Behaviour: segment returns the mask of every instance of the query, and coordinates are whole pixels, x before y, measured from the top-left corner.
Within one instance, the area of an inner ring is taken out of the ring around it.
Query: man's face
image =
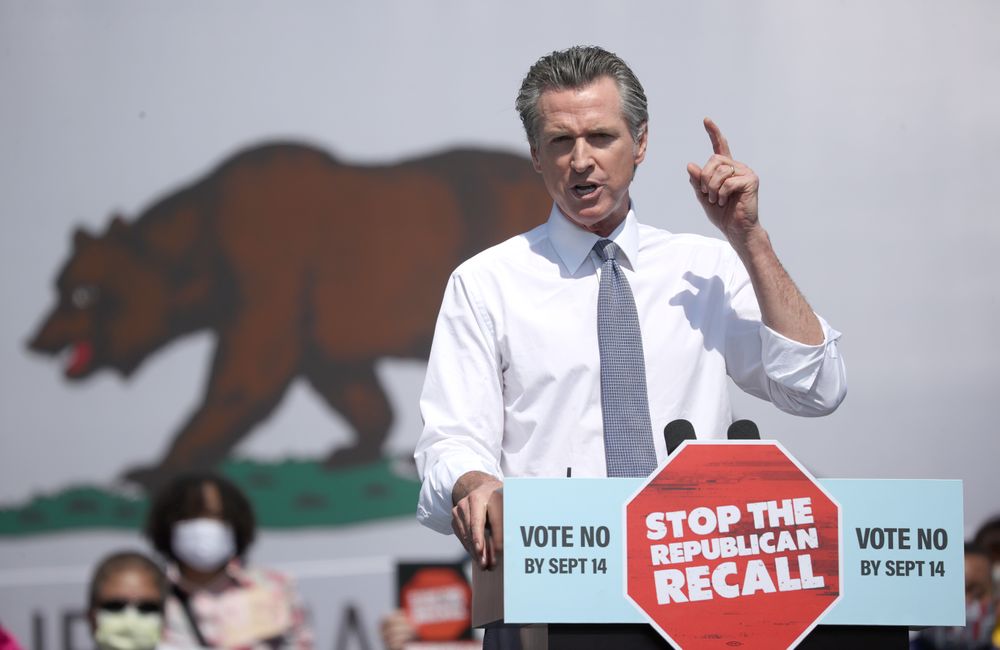
[[[601,236],[607,236],[621,223],[629,209],[629,187],[636,167],[644,158],[647,139],[645,130],[638,143],[634,141],[622,114],[620,97],[617,86],[610,77],[603,77],[582,88],[545,91],[539,99],[540,129],[531,153],[535,170],[542,174],[547,190],[563,214],[577,225]]]

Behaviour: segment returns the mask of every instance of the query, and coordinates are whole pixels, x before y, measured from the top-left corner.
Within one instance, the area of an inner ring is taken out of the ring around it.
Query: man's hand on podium
[[[503,548],[503,505],[502,482],[493,476],[482,472],[474,471],[462,475],[453,488],[452,526],[455,533],[471,557],[483,569],[489,570],[495,566]]]

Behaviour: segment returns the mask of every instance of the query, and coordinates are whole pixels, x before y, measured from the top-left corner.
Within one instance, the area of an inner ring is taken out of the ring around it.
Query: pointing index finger
[[[704,127],[710,138],[712,143],[714,153],[732,158],[732,156],[727,139],[723,135],[720,129],[710,118],[706,117],[704,120]]]

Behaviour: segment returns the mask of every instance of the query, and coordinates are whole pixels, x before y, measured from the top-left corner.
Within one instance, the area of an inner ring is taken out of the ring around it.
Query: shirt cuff
[[[438,460],[433,467],[423,478],[417,509],[417,521],[423,525],[444,534],[452,534],[452,494],[455,483],[467,472],[478,471],[503,479],[497,468],[478,456],[464,456]]]
[[[817,314],[824,336],[824,341],[817,345],[808,345],[790,339],[762,324],[759,331],[762,345],[762,360],[765,372],[770,379],[782,386],[797,392],[808,392],[813,386],[824,361],[828,358],[837,359],[837,340],[841,337],[841,333],[833,328]]]

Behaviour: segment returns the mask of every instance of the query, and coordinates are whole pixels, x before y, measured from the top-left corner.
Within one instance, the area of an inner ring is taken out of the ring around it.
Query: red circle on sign
[[[418,570],[410,580],[401,588],[401,603],[421,640],[440,641],[459,639],[470,626],[471,620],[471,589],[464,576],[455,570],[449,568],[433,567]]]
[[[723,443],[688,442],[626,504],[627,594],[667,639],[684,648],[786,648],[799,642],[838,598],[840,593],[839,506],[803,468],[775,442]]]

